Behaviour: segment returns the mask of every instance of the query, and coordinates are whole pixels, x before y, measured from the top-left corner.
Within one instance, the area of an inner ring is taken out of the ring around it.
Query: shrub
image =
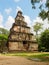
[[[49,30],[47,29],[43,32],[42,33],[40,39],[39,46],[38,47],[39,51],[49,51]]]

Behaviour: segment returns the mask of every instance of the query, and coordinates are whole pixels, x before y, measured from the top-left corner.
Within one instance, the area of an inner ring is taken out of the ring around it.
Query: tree
[[[45,7],[44,9],[43,4],[43,3],[40,4],[39,7],[39,8],[41,11],[39,14],[39,15],[43,20],[47,18],[48,18],[49,21],[49,0],[46,0]],[[32,8],[35,9],[36,9],[35,3],[36,4],[37,3],[43,2],[42,1],[44,0],[31,0]],[[46,10],[45,11],[45,9],[46,9]]]
[[[33,27],[33,28],[36,33],[36,37],[38,43],[38,30],[39,32],[42,28],[42,24],[37,22],[36,23]]]
[[[36,22],[36,23],[33,27],[33,28],[36,33],[36,35],[38,35],[38,31],[42,28],[42,23],[40,23]]]
[[[8,36],[9,32],[7,29],[1,28],[0,28],[0,34],[7,34]]]
[[[4,34],[0,34],[0,50],[1,52],[5,49],[8,37],[8,35]]]
[[[49,51],[49,30],[47,29],[43,32],[42,33],[40,39],[39,48],[38,46],[39,50],[40,51]]]
[[[9,31],[3,28],[0,28],[0,51],[3,51],[4,49],[5,46],[6,48],[7,38],[8,40]]]

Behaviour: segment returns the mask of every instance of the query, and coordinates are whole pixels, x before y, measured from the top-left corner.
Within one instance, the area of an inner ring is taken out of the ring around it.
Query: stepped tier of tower
[[[31,32],[30,34],[30,27],[28,27],[26,21],[25,23],[24,18],[21,11],[18,11],[17,16],[15,18],[15,23],[13,23],[12,28],[11,27],[10,32],[8,40],[8,46],[9,50],[31,50],[34,45],[35,49],[39,46],[36,44],[36,40],[35,42],[34,40],[34,36]],[[36,45],[36,48],[35,46]]]

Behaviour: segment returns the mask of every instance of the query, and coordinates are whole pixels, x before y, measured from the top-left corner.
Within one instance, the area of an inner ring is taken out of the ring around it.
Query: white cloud
[[[0,22],[4,21],[3,20],[3,17],[1,13],[0,15]]]
[[[12,25],[14,22],[14,18],[11,16],[9,16],[5,24],[5,28],[9,30],[12,26]]]
[[[43,27],[44,30],[49,28],[49,26],[48,19],[45,19],[43,23],[44,24]]]
[[[42,27],[41,31],[38,32],[39,34],[46,29],[48,29],[49,28],[48,19],[45,19],[44,21],[39,17],[38,17],[34,20],[33,21],[32,26],[34,26],[36,22],[42,23],[43,25],[43,29]],[[35,32],[34,32],[32,27],[32,31],[35,35]]]
[[[19,2],[21,0],[14,0],[15,2]]]
[[[23,12],[22,8],[18,6],[17,6],[16,10],[16,14],[18,11],[22,11]]]
[[[4,15],[0,14],[0,27],[3,27],[3,16]]]
[[[10,14],[12,10],[12,8],[8,8],[4,10],[6,11],[5,12],[8,14]]]
[[[46,3],[46,0],[41,0],[40,2],[41,4]]]
[[[43,23],[43,20],[39,17],[38,16],[35,20],[34,19],[32,24],[33,26],[36,22]]]
[[[25,15],[24,14],[24,18],[25,22],[29,25],[27,26],[30,26],[31,28],[32,22],[29,16]]]
[[[43,0],[41,1],[46,3],[46,0]]]

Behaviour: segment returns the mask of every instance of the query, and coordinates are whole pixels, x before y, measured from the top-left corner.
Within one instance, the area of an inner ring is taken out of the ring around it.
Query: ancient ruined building
[[[34,40],[34,37],[32,33],[30,33],[30,27],[28,27],[26,22],[24,21],[24,17],[22,16],[22,12],[20,11],[19,10],[15,19],[15,23],[13,23],[11,30],[10,28],[10,33],[8,41],[8,47],[9,51],[12,51],[21,50],[25,51],[30,50],[28,51],[33,50],[37,50],[38,45],[37,44]],[[9,23],[10,23],[10,22],[9,21]]]

